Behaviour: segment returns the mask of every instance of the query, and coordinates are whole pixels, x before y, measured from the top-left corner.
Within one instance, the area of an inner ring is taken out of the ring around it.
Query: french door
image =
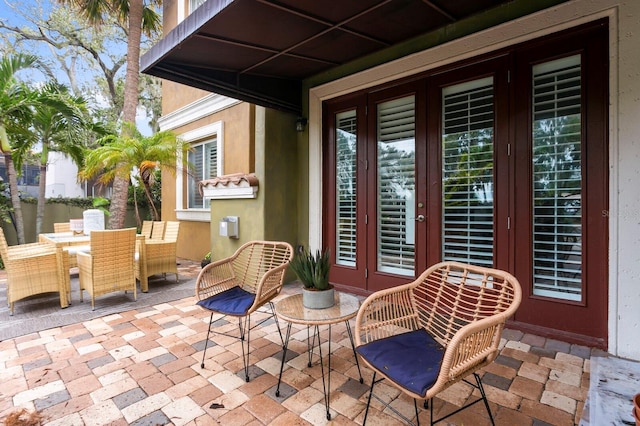
[[[333,160],[326,163],[326,222],[334,225],[325,229],[325,240],[334,254],[332,282],[368,292],[410,282],[428,266],[443,259],[494,266],[494,259],[502,259],[494,242],[498,235],[506,238],[506,202],[496,198],[496,194],[507,194],[508,179],[496,180],[498,173],[507,173],[506,166],[495,166],[497,158],[506,158],[506,127],[496,128],[496,122],[507,122],[506,56],[469,67],[434,78],[393,87],[328,105],[325,117],[330,136],[325,155]],[[500,220],[504,226],[498,230],[496,225]]]
[[[513,242],[515,257],[511,269],[522,284],[525,297],[515,319],[526,327],[532,325],[561,331],[560,338],[571,340],[579,336],[587,336],[586,345],[606,347],[608,290],[608,223],[606,213],[608,206],[608,156],[607,131],[608,75],[607,28],[604,23],[581,29],[569,37],[558,37],[546,43],[519,50],[514,56],[514,93],[528,93],[527,104],[518,104],[514,126],[514,174]]]
[[[393,84],[328,102],[324,106],[324,244],[332,249],[331,281],[344,288],[365,293],[410,282],[429,265],[446,259],[510,270],[523,285],[524,300],[514,322],[537,333],[547,329],[566,338],[583,335],[589,344],[603,346],[606,339],[607,221],[602,213],[607,207],[607,26],[598,23],[501,52],[489,58],[458,65],[402,83]]]

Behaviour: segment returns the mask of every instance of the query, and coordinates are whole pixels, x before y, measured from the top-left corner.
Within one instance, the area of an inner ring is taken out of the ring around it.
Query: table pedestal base
[[[328,339],[327,372],[326,376],[323,360],[323,356],[320,339],[319,325],[307,326],[308,336],[307,340],[308,346],[308,367],[312,367],[312,360],[313,352],[317,336],[323,387],[324,399],[326,410],[326,416],[327,420],[331,420],[330,407],[329,409],[330,393],[331,369],[331,324],[328,324],[329,337]],[[275,393],[276,397],[280,397],[280,387],[287,350],[291,332],[292,323],[290,321],[287,325],[280,370],[277,388]],[[358,359],[355,348],[352,331],[348,319],[345,323],[351,344],[360,378],[359,382],[363,384],[363,380]],[[313,327],[313,336],[309,335],[309,328]]]

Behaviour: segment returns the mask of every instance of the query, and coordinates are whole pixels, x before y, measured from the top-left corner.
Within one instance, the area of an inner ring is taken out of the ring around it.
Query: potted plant
[[[330,253],[329,249],[322,251],[318,250],[314,253],[304,249],[296,254],[289,265],[303,284],[303,305],[308,308],[315,309],[322,309],[330,307],[335,303],[334,296],[334,287],[329,283]]]
[[[210,263],[211,263],[211,258],[212,254],[210,250],[204,257],[201,262],[201,267],[203,268]]]

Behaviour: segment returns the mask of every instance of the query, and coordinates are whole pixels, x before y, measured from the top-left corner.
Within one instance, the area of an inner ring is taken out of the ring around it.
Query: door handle
[[[425,216],[421,214],[417,215],[419,216],[416,216],[415,220],[418,222],[424,222],[425,220]]]

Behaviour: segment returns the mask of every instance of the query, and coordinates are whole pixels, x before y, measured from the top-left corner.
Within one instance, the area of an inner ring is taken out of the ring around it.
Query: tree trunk
[[[153,199],[148,181],[142,180],[143,184],[143,188],[149,204],[153,217],[155,221],[159,221],[160,217],[153,201]]]
[[[124,122],[128,122],[135,125],[136,113],[138,101],[139,63],[142,26],[143,0],[130,0],[127,52],[127,63],[125,80],[123,114],[122,118]],[[109,229],[121,229],[124,225],[128,193],[129,177],[116,176],[114,180],[110,214]]]
[[[18,244],[25,244],[24,227],[21,206],[21,201],[19,197],[16,171],[12,159],[11,149],[5,127],[0,124],[0,146],[4,155],[7,174],[9,181],[9,187],[14,215]]]
[[[46,199],[45,201],[46,179],[47,166],[46,162],[40,164],[40,171],[39,184],[37,204],[36,217],[36,236],[41,233],[42,224],[44,216],[45,205]]]
[[[124,178],[116,177],[113,182],[113,187],[108,228],[111,229],[119,229],[123,228],[126,215],[126,209],[128,194],[128,179]]]
[[[136,223],[138,229],[141,229],[142,225],[142,223],[137,202],[137,192],[135,187],[134,185],[133,192],[134,204],[134,208]]]
[[[9,181],[9,186],[14,214],[18,244],[25,244],[24,225],[21,207],[21,201],[19,195],[17,180],[17,176],[12,158],[11,153],[5,153],[4,155],[6,168]]]

